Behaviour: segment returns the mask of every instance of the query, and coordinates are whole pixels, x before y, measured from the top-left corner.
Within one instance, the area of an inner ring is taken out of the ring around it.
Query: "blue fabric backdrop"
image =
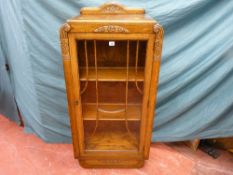
[[[6,58],[6,54],[5,56],[2,48],[1,39],[0,41],[0,114],[1,114],[18,123],[19,123],[19,119],[18,115],[17,108],[14,97],[13,89],[10,80],[10,72],[11,71],[7,70],[6,63],[7,65]]]
[[[164,26],[165,34],[158,95],[156,114],[153,133],[153,141],[176,141],[197,138],[205,138],[229,136],[233,136],[233,36],[233,0],[183,0],[177,1],[163,0],[139,1],[119,0],[123,5],[145,8],[148,13]],[[0,0],[0,12],[1,30],[0,34],[7,58],[12,70],[13,81],[15,89],[14,93],[25,123],[25,131],[34,133],[46,141],[53,142],[71,142],[69,121],[67,111],[67,103],[58,33],[59,27],[66,19],[79,14],[79,9],[84,6],[97,6],[105,2],[100,0],[91,2],[74,0],[65,1],[59,0],[14,0],[8,1]]]

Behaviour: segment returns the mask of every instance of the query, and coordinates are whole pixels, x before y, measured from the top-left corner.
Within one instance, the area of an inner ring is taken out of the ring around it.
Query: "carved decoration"
[[[94,30],[94,32],[101,33],[128,33],[129,31],[129,30],[123,27],[115,25],[105,25],[107,26],[102,26]]]
[[[62,53],[62,57],[64,60],[68,60],[70,59],[69,48],[68,36],[68,32],[69,32],[71,28],[69,24],[67,23],[65,23],[65,25],[64,23],[60,29],[60,41]]]
[[[154,60],[157,61],[155,60],[159,60],[161,59],[161,55],[163,40],[163,36],[164,32],[162,26],[158,25],[160,24],[155,24],[154,27],[154,32],[156,33],[156,37],[154,45]]]
[[[125,11],[124,7],[118,4],[112,4],[114,3],[110,4],[107,4],[103,6],[102,5],[101,12],[106,13],[124,13]]]
[[[116,14],[143,14],[145,13],[144,9],[140,8],[128,8],[115,2],[108,2],[99,7],[85,7],[80,10],[80,12],[83,16],[83,14],[89,15],[102,14],[109,14],[107,15]]]

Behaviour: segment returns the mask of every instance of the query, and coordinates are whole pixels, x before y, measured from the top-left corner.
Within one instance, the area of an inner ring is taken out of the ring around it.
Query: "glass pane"
[[[117,150],[121,151],[126,150],[138,150],[139,145],[140,125],[142,105],[145,59],[147,41],[129,41],[125,40],[119,41],[95,40],[78,40],[77,43],[79,70],[81,85],[81,92],[82,112],[84,131],[84,145],[86,150]]]

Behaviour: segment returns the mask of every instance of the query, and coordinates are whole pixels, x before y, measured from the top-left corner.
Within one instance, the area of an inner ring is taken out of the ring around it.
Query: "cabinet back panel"
[[[125,82],[98,82],[99,96],[99,103],[125,103]],[[95,82],[89,80],[86,91],[81,95],[82,103],[96,103],[96,86]],[[129,87],[128,94],[128,102],[130,103],[134,103],[141,104],[142,102],[142,94],[140,94],[137,90],[135,83],[136,82],[129,82],[128,89]],[[138,84],[141,89],[143,89],[143,84],[144,83],[140,82]],[[83,89],[85,85],[85,82],[81,82],[81,89]]]
[[[119,40],[115,41],[109,40],[96,40],[96,45],[97,63],[98,67],[126,67],[126,62],[127,44],[127,40]],[[92,40],[77,40],[78,59],[79,65],[80,67],[84,67],[86,66],[85,59],[85,52],[87,52],[88,59],[88,63],[89,67],[93,67],[95,66],[94,55],[94,41]],[[143,67],[145,66],[145,62],[147,41],[145,41],[141,40],[140,42],[139,40],[138,53],[138,65],[139,67]],[[137,41],[130,41],[129,39],[129,64],[130,68],[135,66],[136,55]],[[109,42],[114,42],[115,46],[109,46]],[[85,41],[86,43],[86,49],[85,46]]]

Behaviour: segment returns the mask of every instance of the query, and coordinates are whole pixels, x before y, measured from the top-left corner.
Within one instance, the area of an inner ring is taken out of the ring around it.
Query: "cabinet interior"
[[[77,54],[80,85],[80,90],[82,109],[82,114],[84,130],[84,146],[87,151],[104,150],[132,150],[137,151],[139,146],[140,124],[142,112],[142,106],[144,78],[144,73],[147,42],[146,40],[117,40],[113,41],[109,40],[77,40]]]

